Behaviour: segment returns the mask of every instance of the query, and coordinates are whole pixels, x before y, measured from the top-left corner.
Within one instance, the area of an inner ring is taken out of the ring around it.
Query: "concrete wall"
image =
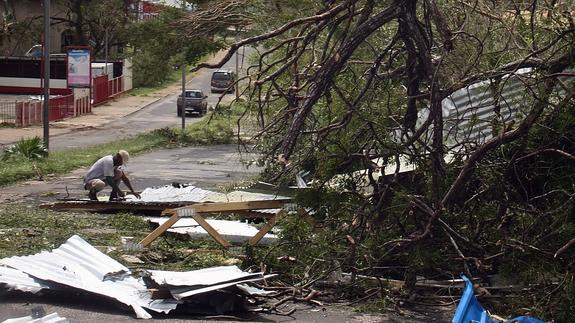
[[[41,44],[42,38],[43,22],[43,18],[38,18],[30,28],[30,35],[23,37],[16,35],[9,41],[4,43],[0,48],[0,55],[5,56],[23,56],[34,44]],[[20,0],[16,1],[10,1],[14,10],[14,16],[17,21],[25,21],[34,18],[43,17],[44,13],[43,0]],[[56,25],[51,28],[50,40],[51,44],[51,53],[59,53],[61,46],[61,34],[67,27],[60,25]],[[64,17],[64,9],[56,3],[56,0],[51,0],[51,16]],[[41,28],[38,34],[35,28]],[[2,12],[4,7],[0,7]]]
[[[124,87],[124,91],[132,90],[133,86],[132,65],[132,64],[130,59],[125,59],[124,62],[123,67]]]

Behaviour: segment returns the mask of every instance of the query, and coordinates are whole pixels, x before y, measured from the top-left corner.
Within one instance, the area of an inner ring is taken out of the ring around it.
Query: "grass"
[[[49,210],[28,207],[23,205],[1,205],[0,210],[0,258],[33,254],[58,247],[73,235],[77,234],[92,245],[102,250],[109,250],[109,256],[129,267],[135,269],[143,265],[126,262],[121,256],[125,253],[122,244],[122,237],[133,237],[132,241],[137,242],[144,238],[151,230],[148,223],[140,216],[124,213],[108,215],[89,213],[56,212]],[[129,252],[144,260],[146,269],[179,270],[189,270],[221,265],[237,264],[238,260],[227,255],[212,239],[200,240],[191,240],[168,234],[164,235],[153,242],[147,250]]]

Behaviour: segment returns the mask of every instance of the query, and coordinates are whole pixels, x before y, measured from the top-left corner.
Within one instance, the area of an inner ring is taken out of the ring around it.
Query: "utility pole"
[[[236,78],[235,82],[236,81],[239,80],[239,48],[237,48],[235,54],[235,66],[236,74],[235,72]],[[239,98],[239,84],[235,84],[235,94],[236,102]],[[237,25],[236,28],[236,34],[235,38],[236,44],[239,40],[239,31],[240,29]]]
[[[108,26],[106,26],[105,31],[105,74],[108,75]]]
[[[43,112],[43,138],[45,149],[49,151],[49,114],[50,82],[50,0],[44,0],[44,46],[43,50],[44,70],[44,89]]]
[[[185,127],[186,119],[185,121],[186,115],[186,99],[185,95],[186,89],[186,72],[185,55],[185,51],[186,50],[182,49],[182,64],[181,68],[182,72],[182,85],[181,104],[182,102],[181,110],[182,108],[181,114],[181,118],[182,136],[184,135]],[[182,0],[182,9],[185,14],[185,0]],[[185,43],[184,41],[183,41],[182,42],[183,47]]]

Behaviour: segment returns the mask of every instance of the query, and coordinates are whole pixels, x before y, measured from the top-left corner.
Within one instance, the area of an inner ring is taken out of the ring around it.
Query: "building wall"
[[[21,0],[17,1],[12,1],[15,19],[21,21],[37,17],[35,24],[43,31],[43,17],[44,13],[43,0]],[[3,44],[0,48],[0,55],[5,56],[22,56],[34,45],[42,43],[42,33],[35,34],[25,38],[15,39],[9,42]],[[61,25],[56,25],[51,27],[50,37],[51,53],[60,53],[61,49],[61,34],[68,27]],[[56,0],[51,0],[51,16],[64,16],[64,9],[56,3]],[[14,38],[19,38],[16,34]],[[3,12],[2,6],[0,8]]]

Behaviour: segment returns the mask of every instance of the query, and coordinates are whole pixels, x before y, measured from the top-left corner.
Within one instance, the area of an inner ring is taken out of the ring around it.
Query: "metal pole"
[[[186,120],[185,121],[186,115],[186,99],[185,95],[186,89],[186,71],[185,56],[185,52],[182,48],[183,55],[182,56],[182,64],[181,68],[182,72],[182,87],[181,100],[182,104],[181,119],[182,135],[184,135],[185,126]],[[185,12],[185,0],[182,0],[182,8]]]
[[[108,75],[108,27],[106,27],[105,30],[105,74]]]
[[[44,49],[43,53],[44,65],[44,89],[43,112],[43,139],[46,150],[49,150],[49,118],[50,76],[50,0],[44,0]]]

